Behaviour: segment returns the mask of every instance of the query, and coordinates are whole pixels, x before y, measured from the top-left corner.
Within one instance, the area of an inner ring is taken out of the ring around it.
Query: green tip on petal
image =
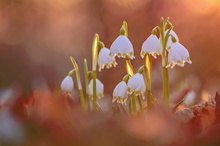
[[[120,35],[125,35],[125,29],[123,25],[120,30]]]
[[[171,34],[172,41],[173,43],[177,42],[177,39],[172,35]]]
[[[100,41],[99,40],[99,45],[100,49],[105,47],[104,43]]]
[[[75,69],[74,69],[70,71],[69,70],[68,76],[72,77],[75,71]]]
[[[143,66],[142,66],[138,69],[138,73],[142,74],[145,68],[144,64]]]
[[[156,28],[152,29],[152,34],[155,35],[157,34],[157,28],[155,27]]]

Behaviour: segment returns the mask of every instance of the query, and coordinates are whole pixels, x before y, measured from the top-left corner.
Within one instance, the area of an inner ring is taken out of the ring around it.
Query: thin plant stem
[[[129,74],[131,76],[135,75],[134,74],[132,65],[129,58],[126,58],[126,68],[127,74]]]
[[[168,35],[167,33],[165,37],[165,30],[167,23],[168,20],[166,19],[165,21],[162,17],[161,19],[161,24],[160,39],[162,47],[162,72],[163,88],[163,101],[166,106],[169,106],[169,79],[168,68],[166,68],[167,64],[167,59],[166,46],[167,40],[166,36]]]
[[[97,106],[96,102],[97,100],[96,81],[96,72],[97,68],[98,56],[98,52],[99,38],[98,34],[95,34],[93,39],[92,52],[92,71],[93,87],[93,110],[96,111],[97,111]]]
[[[168,69],[165,67],[163,67],[163,100],[165,105],[169,106],[169,78]]]
[[[135,93],[134,92],[132,93],[130,99],[131,97],[131,110],[132,108],[131,112],[132,114],[136,114],[136,102]]]
[[[76,76],[78,88],[80,99],[81,106],[83,111],[85,111],[85,107],[84,96],[81,82],[79,69],[77,64],[73,57],[71,55],[70,59],[74,67],[76,74]]]
[[[145,60],[144,64],[145,68],[145,72],[146,88],[146,93],[147,99],[148,109],[152,109],[151,108],[153,105],[153,100],[151,94],[152,94],[151,91],[151,85],[152,69],[152,64],[151,59],[149,54],[146,54],[145,56]]]
[[[97,100],[97,96],[96,83],[96,71],[92,71],[93,87],[93,110],[96,111],[97,111],[97,106],[96,102]]]
[[[130,58],[128,57],[126,57],[126,71],[128,75],[133,76],[134,74],[133,67],[130,61]],[[120,30],[120,34],[125,36],[128,37],[128,26],[126,21],[123,21],[122,26]],[[135,97],[132,97],[135,95],[131,95],[130,104],[132,105],[128,106],[131,108],[130,111],[131,114],[136,113],[136,108]]]
[[[144,110],[141,98],[139,95],[137,97],[139,105],[141,112],[144,112]]]
[[[86,93],[86,97],[87,101],[88,111],[92,110],[91,109],[90,104],[90,98],[88,84],[89,86],[89,73],[87,64],[87,60],[85,58],[84,61],[84,75],[85,81]]]

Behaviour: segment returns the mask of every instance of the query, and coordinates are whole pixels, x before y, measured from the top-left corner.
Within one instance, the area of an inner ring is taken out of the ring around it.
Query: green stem
[[[123,21],[123,26],[125,30],[125,34],[124,34],[127,38],[128,36],[128,26],[126,21]]]
[[[89,86],[89,76],[88,78],[89,73],[87,64],[87,60],[85,58],[84,61],[84,76],[85,80],[86,94],[87,104],[89,112],[91,110],[90,103],[90,98],[88,84]]]
[[[76,72],[76,76],[78,88],[80,97],[80,101],[81,105],[83,111],[85,111],[85,107],[84,96],[82,88],[82,86],[81,82],[79,69],[77,64],[73,57],[71,55],[70,59],[73,65]]]
[[[138,94],[137,99],[138,97],[138,101],[140,108],[141,112],[144,112],[144,110],[141,98]]]
[[[95,34],[93,39],[92,50],[92,71],[93,87],[93,110],[96,111],[97,111],[97,106],[96,102],[97,98],[96,87],[96,73],[97,67],[98,57],[98,53],[99,39],[99,35],[97,34]]]
[[[152,95],[151,90],[147,90],[146,93],[147,97],[147,101],[148,109],[151,109],[153,107],[154,103],[153,98],[152,100]]]
[[[97,111],[97,106],[96,102],[97,100],[97,96],[96,83],[96,71],[92,71],[93,87],[93,110],[96,111]]]
[[[153,105],[153,100],[151,94],[151,85],[152,69],[152,64],[151,59],[149,54],[146,54],[145,56],[145,60],[144,64],[145,68],[145,72],[146,88],[146,95],[147,99],[148,109],[152,109],[151,108]]]
[[[169,78],[168,69],[165,67],[163,67],[163,101],[165,105],[169,106]]]
[[[130,99],[131,97],[131,114],[133,115],[134,114],[135,116],[136,112],[136,104],[135,93],[134,92],[132,93]]]
[[[162,17],[161,22],[161,28],[160,35],[162,47],[162,70],[163,74],[162,72],[163,84],[163,101],[166,106],[169,106],[169,78],[168,69],[166,68],[167,64],[167,59],[166,46],[168,38],[167,36],[170,34],[168,34],[167,33],[165,37],[165,29],[168,21],[169,20],[164,20]],[[168,33],[171,31],[169,29],[169,32]]]
[[[80,91],[79,92],[81,104],[82,110],[85,111],[85,107],[84,96],[82,88],[78,90]]]
[[[135,75],[134,74],[132,65],[129,58],[126,58],[126,68],[127,74],[129,74],[131,76]]]

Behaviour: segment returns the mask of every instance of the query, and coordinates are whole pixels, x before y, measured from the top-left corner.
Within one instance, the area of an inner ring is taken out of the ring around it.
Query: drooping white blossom
[[[157,57],[155,56],[161,54],[162,51],[162,47],[160,42],[156,35],[152,34],[145,40],[145,41],[142,46],[141,53],[140,52],[142,59],[145,55],[145,54],[149,53],[150,54],[155,58]]]
[[[122,80],[119,84],[118,83],[114,89],[113,94],[113,98],[112,102],[118,101],[116,102],[121,103],[122,103],[122,104],[126,102],[127,96],[127,88],[128,88],[126,83],[123,81]]]
[[[188,62],[190,64],[193,62],[190,59],[189,53],[187,49],[182,45],[178,42],[175,42],[171,47],[171,48],[168,55],[168,65],[166,67],[168,68],[169,67],[173,68],[176,64],[179,66],[183,67],[185,62]]]
[[[136,74],[129,78],[127,85],[128,87],[128,91],[130,94],[134,92],[134,93],[139,95],[141,94],[144,98],[144,94],[146,90],[146,87],[144,79],[142,74],[138,73],[136,73]]]
[[[74,85],[72,78],[73,77],[67,76],[66,76],[63,80],[61,84],[61,90],[65,92],[72,92]]]
[[[167,43],[166,47],[167,46],[166,48],[169,50],[174,43],[173,44],[172,38],[173,37],[169,36]],[[176,41],[179,42],[179,39],[176,33],[172,30],[171,30],[169,34],[173,36],[174,38],[175,36]],[[167,34],[168,30],[167,31],[166,29],[165,34]]]
[[[106,48],[102,48],[99,53],[98,58],[98,67],[100,72],[102,68],[103,69],[104,69],[105,65],[107,69],[113,66],[112,65],[115,67],[117,64],[117,62],[116,62],[114,57],[110,56],[110,50]]]
[[[100,80],[96,79],[96,89],[97,97],[100,98],[104,96],[104,86],[101,82]],[[92,98],[93,94],[93,79],[92,79],[89,84],[88,86],[89,90],[89,94],[90,94]]]
[[[118,36],[112,44],[110,48],[111,55],[114,57],[116,56],[120,58],[120,57],[124,58],[129,57],[130,59],[134,59],[135,58],[134,55],[134,51],[133,46],[129,39],[125,36],[123,35],[119,35],[121,36]]]

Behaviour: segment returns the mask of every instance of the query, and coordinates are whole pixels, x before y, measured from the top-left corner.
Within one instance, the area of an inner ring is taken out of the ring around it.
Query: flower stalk
[[[70,59],[72,63],[76,73],[76,76],[78,88],[80,99],[81,106],[83,111],[85,111],[85,107],[84,96],[81,82],[79,69],[77,64],[73,57],[71,55]]]
[[[145,75],[146,89],[147,105],[148,109],[151,109],[152,105],[153,107],[154,102],[152,98],[151,88],[151,84],[152,70],[152,63],[151,58],[149,53],[148,52],[145,56],[144,67]]]
[[[165,36],[165,29],[168,23],[168,19],[165,19],[165,21],[162,17],[161,20],[160,35],[160,39],[162,47],[162,55],[161,53],[162,59],[162,73],[163,89],[163,101],[166,106],[169,106],[169,79],[168,68],[166,68],[167,64],[168,64],[167,62],[167,58],[166,45],[168,40],[169,34],[170,31],[167,32]],[[172,29],[172,28],[170,23],[169,22],[170,30]]]
[[[133,92],[130,97],[131,106],[131,110],[129,111],[131,111],[131,115],[135,115],[136,113],[136,97],[134,92]]]
[[[99,39],[99,35],[97,34],[95,34],[93,39],[92,50],[92,71],[93,87],[93,110],[96,111],[97,111],[97,105],[96,101],[97,101],[96,84],[96,75],[97,77],[96,73],[97,67],[98,57],[98,53]]]
[[[130,74],[128,75],[133,76],[134,74],[133,67],[130,61],[130,58],[128,57],[126,57],[126,70],[127,74]],[[135,114],[136,112],[136,99],[134,91],[131,95],[130,99],[131,105],[131,114]],[[128,39],[128,26],[126,21],[123,21],[123,22],[120,32],[123,36],[124,34]]]
[[[88,109],[89,112],[91,110],[90,103],[90,98],[88,84],[89,86],[89,74],[90,72],[88,70],[87,61],[88,60],[84,59],[84,75],[85,81],[86,93],[86,97]]]

